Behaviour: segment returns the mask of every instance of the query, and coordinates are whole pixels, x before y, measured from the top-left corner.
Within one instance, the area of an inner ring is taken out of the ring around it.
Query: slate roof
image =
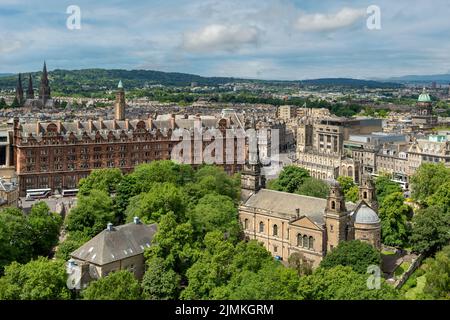
[[[296,215],[296,209],[300,208],[300,216],[306,216],[319,225],[324,223],[324,219],[323,217],[327,202],[326,199],[319,198],[265,189],[263,189],[252,195],[243,205],[259,209],[268,210],[280,214],[288,219]],[[355,203],[347,202],[346,205],[348,211],[354,210],[356,206]]]
[[[143,253],[145,248],[150,247],[152,239],[157,230],[156,224],[148,225],[141,223],[135,224],[135,222],[115,227],[110,231],[106,229],[101,232],[72,253],[71,257],[79,260],[86,261],[98,265],[104,265],[133,256],[138,255]]]

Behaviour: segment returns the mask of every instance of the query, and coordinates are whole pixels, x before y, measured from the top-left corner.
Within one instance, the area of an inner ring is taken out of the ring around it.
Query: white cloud
[[[261,29],[255,26],[233,25],[211,24],[196,32],[191,32],[184,34],[183,41],[183,48],[189,51],[195,52],[204,51],[235,51],[247,45],[257,45],[259,42],[263,33]]]
[[[14,39],[0,35],[0,53],[3,54],[11,53],[18,50],[22,48],[22,43],[20,40]]]
[[[334,14],[324,14],[320,13],[310,14],[301,14],[296,21],[295,26],[297,30],[304,31],[331,31],[349,26],[355,23],[356,21],[365,16],[366,13],[364,9],[344,8]]]

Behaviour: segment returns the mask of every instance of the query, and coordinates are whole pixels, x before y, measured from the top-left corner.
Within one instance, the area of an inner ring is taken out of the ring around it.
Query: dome
[[[418,102],[431,102],[431,99],[425,88],[424,88],[418,99]]]
[[[364,204],[355,212],[355,223],[362,224],[376,224],[380,222],[380,220],[376,212],[371,208]]]

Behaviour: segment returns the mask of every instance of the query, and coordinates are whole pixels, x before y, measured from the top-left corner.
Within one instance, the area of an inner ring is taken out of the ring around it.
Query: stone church
[[[377,205],[375,195],[375,186],[370,176],[363,177],[359,192],[360,199],[357,204],[350,202],[345,202],[344,195],[337,181],[331,181],[329,197],[325,199],[265,189],[265,179],[261,172],[260,164],[251,165],[247,164],[241,174],[241,204],[239,208],[239,218],[244,230],[246,238],[258,240],[278,259],[287,262],[290,255],[295,252],[301,253],[308,263],[313,267],[317,267],[324,256],[342,241],[357,239],[369,243],[380,250],[381,225],[377,212]]]

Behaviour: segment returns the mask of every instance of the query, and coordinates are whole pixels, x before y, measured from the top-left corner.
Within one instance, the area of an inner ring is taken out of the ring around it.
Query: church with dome
[[[412,117],[412,123],[417,126],[421,129],[430,129],[437,125],[438,119],[437,117],[433,115],[433,110],[432,101],[430,96],[425,88],[424,88],[421,94],[419,95],[415,111]]]
[[[261,242],[272,255],[283,262],[287,262],[290,255],[297,253],[301,254],[303,260],[307,262],[313,268],[317,267],[322,259],[342,241],[357,240],[369,243],[380,251],[381,245],[381,227],[376,199],[374,182],[370,176],[363,176],[359,191],[359,199],[358,203],[346,202],[341,188],[338,182],[330,181],[330,191],[327,199],[319,198],[265,189],[265,180],[262,174],[260,165],[255,165],[246,165],[241,174],[241,203],[239,207],[239,218],[243,228],[246,239]]]

